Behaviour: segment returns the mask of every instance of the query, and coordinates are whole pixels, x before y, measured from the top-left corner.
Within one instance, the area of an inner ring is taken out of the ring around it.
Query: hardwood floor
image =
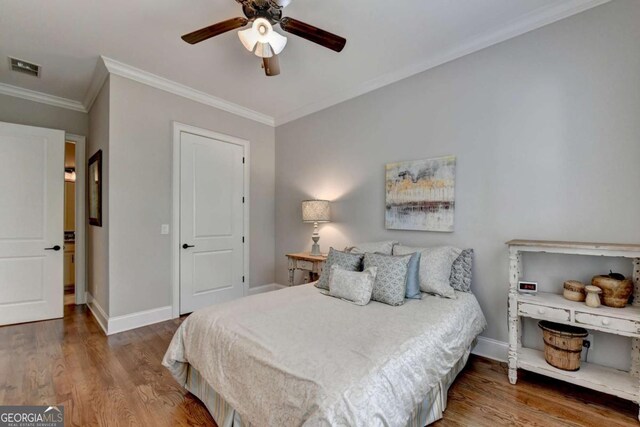
[[[69,290],[65,289],[64,296],[64,305],[74,305],[75,303],[75,294],[73,289]]]
[[[0,327],[0,405],[40,404],[60,404],[65,406],[65,426],[216,426],[211,417],[201,402],[179,387],[160,362],[171,338],[181,319],[170,321],[106,337],[85,306],[65,306],[65,319]],[[637,425],[637,406],[629,402],[533,374],[522,372],[517,387],[508,383],[505,364],[472,356],[468,365],[451,388],[445,418],[434,425],[439,427],[458,426],[610,426]]]
[[[0,403],[4,405],[35,404],[60,404],[65,406],[65,426],[172,426],[215,425],[209,413],[199,401],[180,387],[160,363],[171,337],[181,320],[170,321],[106,337],[85,306],[65,306],[65,319],[10,326],[0,328]]]
[[[487,427],[504,426],[598,426],[602,427],[627,426],[638,426],[638,406],[632,402],[525,371],[518,370],[519,379],[517,385],[510,385],[507,376],[508,369],[506,363],[501,363],[472,355],[468,364],[450,389],[444,419],[433,425],[438,427],[461,426]]]

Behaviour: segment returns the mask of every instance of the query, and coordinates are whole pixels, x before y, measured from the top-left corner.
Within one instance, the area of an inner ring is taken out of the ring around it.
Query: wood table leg
[[[290,269],[288,270],[289,274],[289,286],[293,286],[294,284],[294,277],[295,269]]]
[[[510,251],[510,265],[509,269],[510,279],[510,290],[508,300],[508,320],[509,334],[508,363],[509,369],[508,376],[511,384],[516,384],[517,380],[517,365],[518,353],[521,348],[521,320],[518,314],[517,299],[517,285],[522,275],[522,259],[521,254],[517,251]]]
[[[517,361],[518,351],[520,347],[520,333],[521,321],[518,315],[516,297],[512,292],[509,296],[508,313],[509,311],[509,337],[508,360],[509,369],[508,376],[510,384],[516,384],[517,380]]]

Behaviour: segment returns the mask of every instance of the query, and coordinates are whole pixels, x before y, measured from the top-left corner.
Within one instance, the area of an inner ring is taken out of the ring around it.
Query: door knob
[[[195,245],[189,245],[185,243],[185,244],[182,245],[183,250],[184,249],[187,249],[193,247],[195,247]]]
[[[58,245],[55,245],[55,246],[48,248],[43,249],[45,250],[49,250],[58,251],[62,248]]]

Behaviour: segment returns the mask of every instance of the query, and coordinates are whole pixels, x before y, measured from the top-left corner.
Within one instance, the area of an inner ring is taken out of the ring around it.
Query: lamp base
[[[312,246],[312,251],[311,249],[310,255],[316,256],[320,256],[321,255],[320,248],[318,242],[320,238],[318,231],[318,224],[316,221],[314,224],[314,231],[312,235],[312,241],[314,242]]]
[[[318,256],[322,255],[320,251],[320,247],[318,243],[314,243],[311,250],[310,255],[317,256]]]

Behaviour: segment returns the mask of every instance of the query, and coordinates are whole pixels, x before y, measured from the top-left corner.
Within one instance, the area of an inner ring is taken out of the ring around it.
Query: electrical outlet
[[[164,235],[170,234],[169,233],[169,225],[167,224],[162,224],[161,227],[161,234]]]

